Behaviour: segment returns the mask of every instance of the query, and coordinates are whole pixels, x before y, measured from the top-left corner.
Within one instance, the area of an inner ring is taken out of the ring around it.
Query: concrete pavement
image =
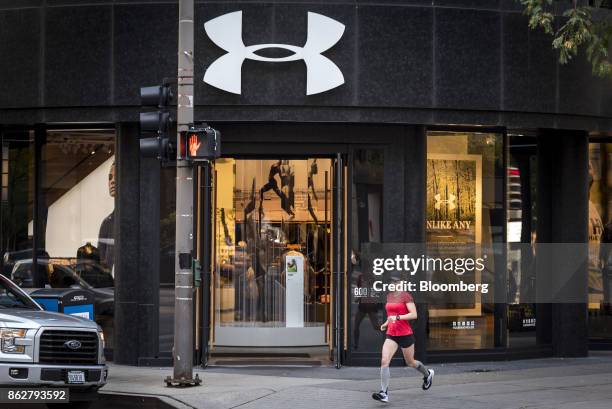
[[[445,409],[457,408],[496,409],[566,409],[574,408],[612,409],[612,352],[592,352],[589,358],[564,359],[554,358],[518,361],[433,365],[436,375],[433,387],[428,391],[421,390],[421,376],[412,369],[391,367],[390,403],[385,406],[394,408]],[[103,392],[160,396],[164,402],[179,408],[225,409],[234,408],[248,409],[263,408],[318,409],[377,408],[384,405],[371,399],[371,393],[379,389],[378,368],[346,367],[339,370],[332,367],[214,367],[196,370],[204,380],[203,386],[181,389],[164,387],[163,379],[173,372],[171,368],[144,368],[111,365],[109,382]]]

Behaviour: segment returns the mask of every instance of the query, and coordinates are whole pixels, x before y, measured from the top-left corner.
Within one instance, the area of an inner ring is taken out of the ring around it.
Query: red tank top
[[[399,315],[404,315],[410,312],[406,304],[414,301],[412,297],[408,292],[395,292],[387,295],[386,309],[387,317]],[[396,336],[404,336],[414,334],[410,324],[407,320],[401,320],[393,322],[389,321],[387,331],[387,335]]]

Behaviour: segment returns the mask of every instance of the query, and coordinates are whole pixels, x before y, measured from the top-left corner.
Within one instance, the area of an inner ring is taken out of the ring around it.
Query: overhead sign
[[[258,61],[276,63],[298,61],[303,60],[307,69],[306,95],[318,94],[332,89],[344,84],[344,76],[336,64],[321,54],[335,45],[341,38],[345,29],[344,25],[335,20],[320,14],[308,12],[308,20],[307,39],[304,47],[282,44],[261,44],[246,46],[242,39],[242,11],[236,11],[218,17],[209,21],[204,25],[206,33],[215,44],[227,52],[211,64],[206,71],[204,77],[204,82],[219,89],[236,94],[241,94],[241,84],[242,64],[247,59]],[[267,48],[279,48],[294,52],[289,56],[276,58],[264,57],[254,53]]]

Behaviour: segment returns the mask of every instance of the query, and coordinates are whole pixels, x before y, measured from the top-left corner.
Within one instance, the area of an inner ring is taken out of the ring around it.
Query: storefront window
[[[0,231],[1,271],[3,275],[10,277],[14,267],[18,261],[32,258],[33,231],[29,222],[32,218],[33,212],[34,186],[34,137],[33,132],[27,131],[16,132],[6,131],[1,134],[1,153],[2,161],[1,174]]]
[[[495,133],[469,132],[427,131],[427,197],[426,226],[428,255],[453,258],[462,257],[484,257],[485,269],[460,276],[449,274],[448,279],[458,280],[489,284],[488,300],[493,298],[494,284],[498,276],[505,279],[504,265],[500,265],[499,255],[491,251],[495,243],[503,243],[505,230],[503,188],[504,175],[503,154],[503,135]],[[491,348],[495,346],[494,338],[496,322],[494,304],[486,301],[479,291],[449,298],[449,293],[443,293],[429,305],[429,323],[428,350],[459,350]],[[440,276],[440,272],[435,271],[435,276]]]
[[[365,267],[362,261],[362,251],[368,243],[382,243],[383,209],[384,155],[383,150],[369,149],[356,149],[353,156],[353,172],[351,184],[351,194],[350,207],[352,216],[350,226],[350,234],[352,246],[350,256],[352,267],[350,295],[351,305],[351,319],[350,326],[351,330],[352,350],[360,352],[379,352],[384,339],[384,334],[380,330],[380,325],[385,321],[384,310],[384,296],[373,290],[373,281],[377,278],[369,271],[364,271]]]
[[[612,143],[589,143],[589,215],[588,230],[589,248],[588,281],[589,336],[593,342],[612,341],[612,315],[611,302],[612,278]]]
[[[537,178],[537,146],[535,137],[521,134],[509,134],[507,177],[507,218],[508,284],[508,321],[509,347],[514,348],[536,346],[536,306],[535,301],[536,267],[535,261]]]
[[[215,161],[215,256],[214,295],[215,300],[214,327],[214,344],[226,346],[273,346],[326,345],[329,321],[331,197],[331,159],[317,158],[294,160],[247,160],[226,158]]]
[[[112,348],[112,334],[114,311],[114,263],[115,257],[114,214],[116,185],[114,161],[115,147],[115,135],[113,130],[100,129],[80,130],[49,130],[40,133],[32,131],[6,132],[2,133],[2,202],[1,227],[2,273],[25,289],[82,287],[92,291],[95,297],[95,319],[103,328],[108,346]]]
[[[88,130],[48,130],[44,141],[40,141],[41,151],[38,223],[40,227],[40,235],[37,239],[37,247],[45,251],[47,258],[37,257],[37,268],[32,268],[32,259],[22,261],[18,270],[14,271],[13,279],[19,286],[35,288],[43,287],[58,288],[83,287],[93,292],[95,301],[94,309],[96,322],[103,328],[108,347],[112,349],[114,306],[115,235],[115,199],[116,189],[115,164],[115,130]],[[36,222],[30,218],[30,226]]]

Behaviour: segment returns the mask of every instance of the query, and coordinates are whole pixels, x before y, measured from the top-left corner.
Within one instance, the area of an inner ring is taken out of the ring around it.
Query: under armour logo
[[[434,195],[435,202],[434,206],[436,210],[440,210],[442,204],[447,204],[448,208],[448,210],[454,210],[456,207],[455,200],[456,202],[456,196],[452,194],[449,194],[449,199],[447,200],[442,200],[441,198],[441,194],[437,193],[439,194]]]
[[[262,44],[245,46],[242,39],[242,10],[223,15],[209,21],[204,25],[206,33],[215,44],[227,52],[211,64],[206,71],[204,77],[204,82],[217,88],[236,94],[241,94],[241,74],[243,62],[247,59],[266,62],[285,62],[303,60],[306,66],[307,74],[306,94],[311,95],[327,91],[341,85],[345,82],[342,72],[331,60],[321,54],[335,45],[341,38],[345,29],[344,25],[328,17],[308,11],[308,20],[307,39],[304,47],[282,44]],[[264,57],[254,53],[266,48],[279,48],[291,51],[293,55],[277,58]]]

